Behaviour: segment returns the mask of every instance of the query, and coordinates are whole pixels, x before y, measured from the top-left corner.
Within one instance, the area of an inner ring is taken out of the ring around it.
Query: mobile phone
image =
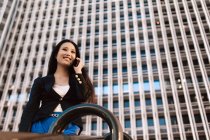
[[[73,63],[73,64],[76,68],[79,64],[80,60],[76,59],[75,59]]]

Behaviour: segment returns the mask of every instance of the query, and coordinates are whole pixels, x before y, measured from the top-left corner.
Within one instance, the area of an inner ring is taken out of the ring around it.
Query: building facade
[[[17,9],[17,6],[18,0],[3,0],[1,1],[0,2],[0,49],[3,46],[7,39],[8,34],[11,30],[12,26],[12,24],[14,21]]]
[[[23,108],[28,99],[33,80],[39,76],[45,76],[47,72],[47,67],[49,59],[53,46],[61,40],[65,38],[69,38],[77,42],[80,47],[81,57],[85,62],[96,91],[98,104],[108,109],[118,117],[122,125],[124,131],[130,135],[134,140],[192,140],[210,140],[210,44],[210,0],[35,0],[22,0],[10,1],[4,0],[4,3],[0,2],[1,13],[0,14],[0,41],[1,39],[0,63],[0,130],[5,131],[17,131]],[[83,134],[90,135],[102,135],[109,132],[107,124],[97,117],[93,116],[88,116],[83,118],[85,124]],[[7,15],[11,12],[12,16],[3,16],[2,12],[6,11]],[[7,2],[14,8],[8,8]],[[6,17],[10,22],[3,22]]]

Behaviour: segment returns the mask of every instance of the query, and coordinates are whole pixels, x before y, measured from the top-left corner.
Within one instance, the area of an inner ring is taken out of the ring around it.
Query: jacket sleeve
[[[32,87],[30,95],[29,100],[26,105],[26,106],[23,111],[23,112],[19,126],[19,131],[22,132],[28,132],[30,131],[33,118],[38,110],[40,105],[40,95],[41,89],[40,85],[41,85],[39,78],[35,79]]]
[[[77,90],[76,88],[77,92],[77,98],[83,102],[85,102],[88,98],[90,95],[90,91],[88,86],[82,74],[75,74],[75,75],[77,86],[76,85]]]

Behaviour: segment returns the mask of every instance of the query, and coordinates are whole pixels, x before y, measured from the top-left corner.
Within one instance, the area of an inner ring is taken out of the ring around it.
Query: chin
[[[67,67],[71,66],[73,64],[69,63],[63,63],[60,65]]]

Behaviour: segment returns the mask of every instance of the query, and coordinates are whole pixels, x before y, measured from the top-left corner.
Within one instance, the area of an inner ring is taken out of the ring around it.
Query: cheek
[[[56,58],[57,62],[60,58],[61,60],[61,55],[59,54],[57,54]]]
[[[76,54],[74,54],[72,56],[74,60],[76,58]]]

